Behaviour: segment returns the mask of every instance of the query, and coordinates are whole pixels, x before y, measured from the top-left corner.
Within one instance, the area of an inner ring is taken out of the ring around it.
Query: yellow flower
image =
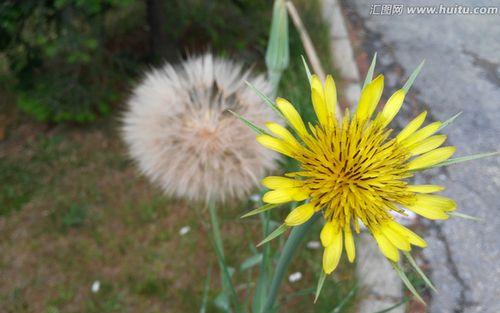
[[[404,214],[403,207],[429,219],[448,219],[448,213],[456,209],[455,201],[435,193],[445,189],[438,185],[411,185],[408,181],[416,172],[440,163],[451,157],[455,151],[454,147],[440,147],[447,138],[443,135],[436,135],[443,123],[435,122],[422,127],[426,116],[426,111],[420,114],[395,136],[391,136],[392,130],[386,127],[400,110],[405,97],[404,89],[396,91],[389,99],[381,111],[374,115],[384,87],[384,78],[381,74],[363,89],[356,112],[351,116],[347,110],[340,122],[336,117],[336,90],[333,78],[328,76],[324,84],[314,74],[311,78],[311,98],[318,122],[306,126],[293,104],[279,97],[275,104],[294,133],[276,123],[267,123],[270,134],[262,134],[257,137],[258,142],[268,148],[297,160],[301,166],[301,171],[288,173],[284,177],[274,176],[266,177],[262,183],[271,190],[263,196],[264,203],[275,204],[306,200],[304,204],[292,210],[285,220],[287,226],[297,226],[307,221],[317,212],[321,212],[326,221],[319,237],[324,247],[323,262],[324,272],[328,274],[335,271],[344,248],[351,263],[355,258],[355,247],[352,229],[359,234],[361,221],[374,237],[382,253],[390,260],[395,262],[399,261],[399,250],[410,251],[412,245],[425,248],[426,243],[421,237],[395,221],[392,212]]]

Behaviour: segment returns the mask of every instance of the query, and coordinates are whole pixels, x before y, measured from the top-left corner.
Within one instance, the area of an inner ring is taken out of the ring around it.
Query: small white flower
[[[322,246],[321,245],[319,241],[309,241],[306,246],[308,248],[314,250],[318,249]]]
[[[179,235],[183,236],[190,232],[191,228],[190,226],[186,226],[182,227],[179,231]]]
[[[291,274],[290,274],[288,278],[289,282],[292,282],[293,283],[301,280],[302,278],[302,273],[300,272],[295,272]]]
[[[99,291],[100,287],[100,281],[96,280],[97,281],[94,281],[91,287],[91,291],[94,293],[97,293]]]

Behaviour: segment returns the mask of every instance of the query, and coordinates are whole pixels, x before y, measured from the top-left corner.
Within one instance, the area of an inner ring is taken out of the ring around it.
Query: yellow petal
[[[323,125],[326,125],[327,121],[327,110],[325,101],[325,97],[322,83],[321,82],[317,75],[312,75],[311,80],[311,96],[314,109],[319,122]]]
[[[348,258],[349,262],[353,262],[355,258],[355,245],[354,240],[350,226],[346,225],[344,232],[345,248]]]
[[[262,180],[262,184],[266,187],[270,189],[291,188],[295,187],[299,187],[303,185],[303,182],[298,180],[293,179],[279,176],[269,176],[267,177],[266,177]]]
[[[291,132],[281,125],[277,123],[271,122],[267,122],[265,125],[273,134],[282,139],[291,146],[295,148],[300,148],[301,146],[299,143],[292,134]]]
[[[418,194],[416,197],[416,202],[412,205],[407,207],[412,211],[427,218],[435,220],[440,219],[448,219],[449,215],[445,212],[456,210],[456,203],[451,199],[442,196],[436,195]]]
[[[282,98],[276,98],[276,104],[279,109],[291,125],[296,131],[300,137],[305,137],[307,134],[307,132],[303,121],[299,114],[290,102]]]
[[[420,142],[413,145],[409,148],[410,150],[410,154],[413,155],[417,155],[425,153],[437,148],[443,144],[447,137],[446,135],[436,135],[428,138]]]
[[[427,243],[419,236],[412,231],[405,227],[393,221],[389,222],[389,227],[390,227],[394,230],[402,235],[406,236],[409,242],[412,244],[423,248],[427,246]]]
[[[332,222],[326,222],[322,229],[320,233],[320,238],[321,242],[324,247],[330,246],[333,242],[334,237],[336,233],[336,228]]]
[[[293,195],[287,192],[286,193],[286,189],[276,189],[278,190],[273,190],[268,192],[264,194],[263,199],[262,197],[263,202],[273,204],[277,204],[289,202],[293,200],[292,196]]]
[[[437,164],[446,160],[452,156],[455,152],[456,148],[452,146],[447,146],[449,147],[444,147],[433,150],[422,155],[409,162],[407,166],[409,170],[423,169]]]
[[[404,140],[400,142],[403,144],[401,145],[408,147],[414,144],[418,143],[432,135],[437,131],[438,131],[442,124],[441,122],[435,122],[428,125],[417,131]]]
[[[335,121],[336,117],[337,94],[336,90],[336,86],[333,78],[331,75],[327,75],[325,83],[325,89],[324,87],[325,94],[325,98],[326,108],[328,113],[332,120],[333,121]]]
[[[323,269],[326,274],[330,274],[334,271],[338,264],[342,253],[342,232],[339,230],[334,236],[332,244],[331,244],[324,249],[323,258]]]
[[[387,126],[393,119],[399,111],[403,103],[405,96],[405,92],[403,89],[399,89],[401,90],[396,91],[389,99],[385,105],[384,108],[381,113],[381,118],[383,122],[383,127]]]
[[[314,205],[313,205],[309,203],[299,206],[291,211],[288,215],[285,220],[286,225],[291,226],[296,226],[302,224],[307,221],[311,218],[315,211],[314,209]]]
[[[399,254],[398,249],[382,234],[379,230],[375,230],[373,231],[372,232],[374,237],[382,253],[389,259],[395,262],[399,262]]]
[[[425,110],[409,123],[407,125],[396,137],[397,142],[400,142],[416,131],[423,123],[426,117],[427,113]]]
[[[439,209],[423,207],[415,206],[409,206],[408,209],[422,216],[432,220],[445,220],[449,218],[449,217],[443,210]]]
[[[308,190],[305,190],[301,188],[293,188],[292,200],[293,199],[295,201],[302,201],[308,198],[310,193]]]
[[[445,189],[443,186],[433,185],[409,185],[407,188],[407,190],[411,192],[422,193],[433,193],[441,191]]]
[[[384,85],[384,75],[379,75],[363,89],[358,105],[356,116],[361,120],[369,119],[373,113],[379,101],[383,91]]]
[[[270,135],[258,135],[256,138],[257,142],[258,142],[265,147],[291,157],[293,157],[293,155],[292,151],[289,146],[283,140],[269,136]]]
[[[386,225],[381,226],[380,229],[384,236],[397,248],[404,251],[409,251],[411,250],[409,241],[408,241],[407,237],[402,235],[395,231],[386,224]]]
[[[456,202],[450,198],[439,195],[420,194],[416,196],[417,202],[416,200],[415,205],[419,205],[428,207],[432,207],[439,208],[445,211],[454,211],[456,208]]]

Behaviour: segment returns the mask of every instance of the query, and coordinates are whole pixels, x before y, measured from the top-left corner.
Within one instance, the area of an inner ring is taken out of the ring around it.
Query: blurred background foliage
[[[187,55],[209,50],[229,55],[238,55],[251,62],[262,59],[266,43],[268,28],[270,1],[250,0],[229,0],[209,1],[197,0],[175,1],[151,0],[144,1],[130,0],[67,0],[45,1],[28,0],[24,1],[3,1],[0,5],[0,77],[3,87],[14,91],[17,105],[24,111],[42,121],[59,122],[67,121],[88,122],[108,113],[113,106],[123,100],[122,94],[127,90],[129,80],[135,77],[150,64],[157,64],[165,60],[175,61]]]

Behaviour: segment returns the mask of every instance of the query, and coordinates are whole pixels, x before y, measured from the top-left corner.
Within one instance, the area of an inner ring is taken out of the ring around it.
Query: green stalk
[[[220,228],[216,211],[214,204],[210,202],[208,206],[210,217],[214,248],[217,256],[219,265],[221,272],[221,276],[222,290],[225,295],[232,299],[235,309],[237,313],[241,312],[241,308],[236,291],[231,281],[231,277],[228,268],[226,264],[225,259],[222,241],[222,237],[220,232]]]
[[[224,257],[224,253],[222,241],[222,237],[220,231],[220,227],[216,211],[214,204],[210,202],[208,205],[209,212],[210,216],[212,233],[214,238],[214,240],[216,247],[220,252],[222,256],[223,257]]]
[[[265,305],[261,313],[270,313],[274,307],[279,290],[286,270],[299,245],[312,225],[315,223],[320,216],[320,214],[315,214],[310,220],[303,224],[299,226],[294,227],[284,246],[274,273],[268,297]]]

